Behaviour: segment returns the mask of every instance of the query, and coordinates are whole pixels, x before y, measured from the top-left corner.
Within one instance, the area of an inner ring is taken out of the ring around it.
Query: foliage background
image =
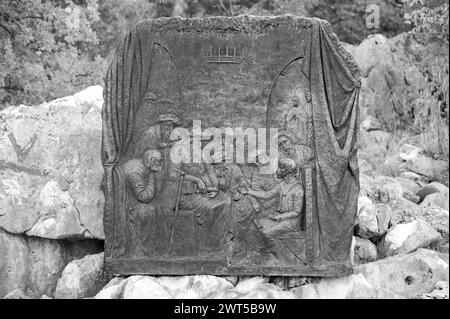
[[[372,33],[381,33],[389,37],[408,31],[411,38],[422,45],[411,48],[415,58],[411,63],[416,63],[425,76],[423,86],[413,91],[401,88],[396,91],[405,92],[402,99],[421,112],[413,116],[406,114],[397,117],[399,122],[385,128],[400,136],[422,134],[425,151],[434,157],[448,159],[448,120],[449,116],[448,53],[449,29],[448,0],[248,0],[0,0],[0,109],[17,104],[37,105],[42,102],[72,94],[90,85],[103,84],[102,79],[116,45],[128,30],[140,20],[168,16],[198,17],[216,15],[230,16],[239,14],[272,15],[288,13],[306,16],[313,16],[329,20],[341,40],[353,44],[358,44]],[[368,4],[378,4],[381,13],[380,27],[375,29],[365,28],[366,9]]]

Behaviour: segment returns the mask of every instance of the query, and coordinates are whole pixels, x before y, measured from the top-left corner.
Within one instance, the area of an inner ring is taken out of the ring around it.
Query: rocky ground
[[[411,87],[417,81],[422,81],[418,70],[411,66],[403,49],[403,35],[390,39],[377,35],[366,40],[358,46],[347,46],[361,68],[363,77],[361,98],[362,116],[359,159],[361,187],[353,248],[355,271],[351,276],[327,279],[299,277],[235,277],[191,276],[169,277],[133,276],[125,278],[112,278],[103,272],[103,231],[102,222],[103,196],[100,186],[103,171],[100,160],[102,89],[96,85],[77,94],[34,107],[24,106],[10,107],[0,112],[0,298],[190,298],[448,298],[449,265],[449,189],[442,177],[448,176],[448,162],[426,156],[420,143],[413,137],[392,145],[393,135],[383,130],[382,123],[390,117],[387,89],[390,93],[396,81],[401,81],[406,71]]]

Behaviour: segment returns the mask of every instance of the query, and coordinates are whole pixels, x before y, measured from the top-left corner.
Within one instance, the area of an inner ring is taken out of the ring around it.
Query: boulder
[[[102,123],[101,125],[102,91],[101,86],[94,86],[73,95],[34,107],[26,106],[8,107],[0,112],[0,206],[2,210],[0,217],[0,226],[9,232],[52,239],[72,238],[104,238],[102,221],[103,203],[103,195],[100,189],[103,172],[100,156]]]
[[[125,287],[123,288],[122,297],[124,299],[167,299],[171,298],[169,292],[157,281],[155,277],[145,276],[135,276],[128,278]]]
[[[361,264],[374,261],[377,259],[377,247],[369,240],[357,237],[354,237],[354,247],[353,245],[354,252],[354,256],[353,258],[354,264]]]
[[[422,178],[421,176],[415,173],[411,172],[402,172],[400,175],[401,177],[412,180],[412,181],[416,181],[416,182],[421,180]]]
[[[55,239],[71,238],[82,237],[86,230],[81,224],[78,211],[74,204],[74,201],[67,191],[62,191],[59,185],[56,181],[53,180],[46,183],[43,187],[40,193],[39,210],[39,218],[30,230],[26,232],[27,235],[32,236]]]
[[[404,144],[400,146],[399,151],[399,156],[403,161],[407,161],[416,159],[422,151],[422,149],[418,147],[408,144]]]
[[[164,298],[187,299],[195,299],[212,298],[234,287],[231,282],[221,277],[201,275],[195,276],[163,276],[159,277],[143,276],[134,276],[124,279],[119,277],[115,278],[98,293],[95,297],[97,299],[154,299]]]
[[[313,277],[291,276],[276,276],[270,278],[269,282],[274,284],[278,286],[280,288],[284,290],[302,286],[307,284],[314,283],[320,281],[320,277]]]
[[[104,287],[99,291],[95,297],[95,299],[121,299],[123,290],[128,280],[122,277],[115,277]]]
[[[28,248],[26,240],[22,236],[11,234],[0,229],[0,298],[2,298],[9,293],[16,290],[25,291],[27,284],[28,252]]]
[[[223,291],[219,291],[215,294],[211,295],[211,298],[220,299],[291,299],[295,297],[292,293],[288,291],[284,291],[276,285],[268,282],[268,278],[260,277],[254,277],[242,280],[233,288]]]
[[[403,198],[407,199],[407,200],[412,202],[419,205],[420,199],[421,198],[414,193],[410,191],[404,191],[403,196]]]
[[[450,252],[449,251],[449,211],[445,210],[440,207],[435,206],[431,205],[424,208],[422,214],[422,218],[426,220],[437,232],[441,234],[442,239],[430,247],[435,250],[446,253]]]
[[[441,258],[440,253],[426,249],[419,249],[411,254],[399,255],[354,267],[355,272],[363,275],[369,283],[378,288],[387,289],[406,298],[413,298],[431,292],[439,281],[449,281],[449,267],[448,262]]]
[[[404,189],[403,187],[395,178],[387,176],[377,176],[371,177],[361,173],[360,178],[360,195],[368,197],[377,202],[388,203],[395,200],[403,197]]]
[[[379,235],[378,230],[377,212],[375,206],[372,202],[370,198],[365,196],[360,196],[358,199],[358,211],[357,216],[355,222],[355,230],[358,235],[363,238],[371,238],[375,237]]]
[[[450,189],[446,186],[440,183],[436,182],[432,182],[432,183],[425,185],[419,189],[414,193],[420,197],[420,201],[422,201],[429,195],[435,193],[443,192],[448,194],[449,190]]]
[[[157,278],[158,283],[162,285],[170,294],[171,298],[180,299],[199,299],[208,298],[215,294],[218,291],[222,291],[235,287],[232,283],[225,279],[217,276],[198,275],[196,276],[163,276]]]
[[[362,274],[354,274],[354,275],[338,278],[328,278],[322,279],[317,283],[305,285],[297,288],[292,289],[293,294],[299,299],[402,299],[402,296],[383,288],[379,288],[368,282]]]
[[[100,253],[95,255],[88,255],[80,259],[70,262],[64,269],[60,278],[57,283],[55,294],[55,299],[77,299],[91,297],[95,296],[105,285],[108,281],[108,277],[103,268],[104,262],[103,264],[104,254]]]
[[[441,176],[443,172],[448,171],[449,166],[447,161],[437,160],[427,157],[422,156],[412,159],[405,163],[404,168],[405,168],[413,172],[427,177],[433,179],[437,179]]]
[[[378,238],[384,234],[388,229],[390,225],[392,215],[390,207],[386,205],[382,204],[374,204],[370,198],[366,196],[360,196],[358,199],[358,213],[355,222],[355,231],[358,236],[362,238],[370,239],[374,239]]]
[[[414,180],[408,178],[406,177],[400,176],[395,178],[395,181],[399,183],[401,186],[404,192],[407,191],[411,192],[415,194],[421,189],[421,186]]]
[[[402,198],[392,201],[388,204],[391,208],[392,212],[392,225],[408,223],[413,221],[418,218],[422,217],[423,213],[423,207],[412,202],[402,197]]]
[[[373,131],[365,131],[363,129],[360,133],[360,140],[361,148],[367,152],[371,154],[384,153],[389,149],[389,146],[392,141],[392,135],[387,132],[379,130]]]
[[[9,233],[0,229],[0,298],[12,291],[16,289],[20,289],[28,296],[35,298],[45,295],[52,297],[54,293],[58,280],[66,265],[71,261],[82,257],[88,254],[93,254],[97,253],[103,249],[102,244],[95,240],[70,241],[45,239],[37,237],[28,237]]]
[[[432,193],[434,194],[427,195],[421,204],[421,206],[427,207],[432,206],[437,206],[443,209],[448,211],[449,209],[449,191],[447,190],[446,192]]]
[[[425,294],[419,297],[419,299],[449,299],[449,282],[447,281],[440,281],[436,283],[435,289],[431,292],[427,294]]]
[[[375,164],[368,159],[364,158],[358,157],[358,166],[360,174],[364,174],[368,176],[373,176],[375,171],[376,171],[376,167]]]
[[[392,256],[398,254],[404,254],[412,252],[420,248],[427,247],[436,242],[440,241],[442,238],[440,234],[429,224],[425,221],[421,219],[418,219],[410,223],[399,224],[390,229],[378,244],[378,251],[381,257]]]
[[[15,290],[9,293],[2,298],[4,299],[32,299],[24,293],[21,289],[15,289]]]
[[[377,176],[373,178],[376,185],[376,189],[379,201],[383,203],[388,203],[399,198],[403,197],[403,188],[401,184],[394,178],[386,176]]]
[[[369,115],[361,122],[360,127],[361,129],[365,131],[369,131],[382,130],[382,125],[380,121],[376,118],[370,115]]]
[[[396,127],[402,117],[406,117],[410,114],[416,114],[422,110],[417,110],[415,99],[421,98],[420,89],[426,79],[422,72],[415,63],[410,62],[415,61],[416,57],[411,52],[410,46],[418,44],[413,38],[407,34],[402,34],[389,39],[382,35],[377,34],[366,39],[357,46],[349,48],[350,51],[361,70],[362,82],[360,100],[361,114],[363,119],[366,116],[371,115],[380,120],[386,128],[392,129]]]

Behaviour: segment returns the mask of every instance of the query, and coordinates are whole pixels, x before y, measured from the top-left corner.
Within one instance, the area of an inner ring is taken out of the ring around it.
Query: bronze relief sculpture
[[[115,274],[205,274],[337,276],[351,272],[350,252],[359,186],[356,152],[359,115],[358,103],[359,87],[358,71],[352,57],[343,49],[326,21],[291,16],[269,17],[240,16],[231,18],[180,19],[174,18],[143,21],[130,31],[118,48],[105,80],[102,159],[105,170],[103,187],[106,201],[104,213],[106,266]]]

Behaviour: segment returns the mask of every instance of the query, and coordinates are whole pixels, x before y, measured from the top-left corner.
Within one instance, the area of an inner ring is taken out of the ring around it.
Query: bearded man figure
[[[165,246],[166,228],[162,219],[159,215],[159,209],[152,203],[155,196],[158,191],[156,181],[155,174],[162,170],[162,154],[157,150],[151,149],[144,152],[142,158],[134,158],[127,161],[120,166],[123,171],[126,178],[127,196],[126,195],[127,220],[130,239],[130,246],[127,252],[132,256],[158,255],[164,252]]]

